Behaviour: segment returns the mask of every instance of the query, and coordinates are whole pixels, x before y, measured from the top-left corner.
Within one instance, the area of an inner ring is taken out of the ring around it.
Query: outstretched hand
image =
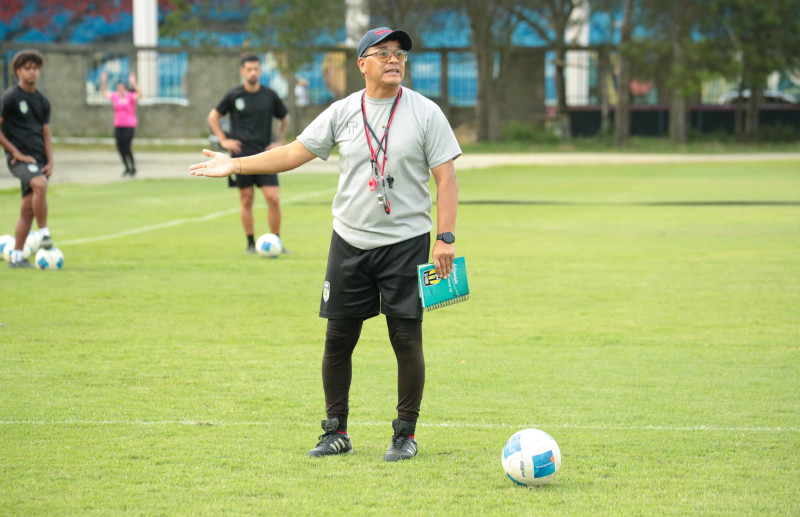
[[[191,174],[197,176],[222,177],[229,176],[235,172],[234,160],[225,154],[218,152],[214,152],[207,149],[203,149],[203,154],[211,158],[210,160],[194,164],[189,167]]]

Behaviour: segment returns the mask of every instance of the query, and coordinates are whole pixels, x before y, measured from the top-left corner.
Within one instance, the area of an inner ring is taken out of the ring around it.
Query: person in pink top
[[[100,93],[111,100],[114,110],[114,135],[117,147],[125,167],[123,176],[135,177],[136,169],[131,146],[137,124],[136,109],[137,102],[141,95],[141,91],[136,81],[134,74],[129,75],[129,85],[119,81],[113,94],[107,91],[107,73],[103,72],[101,76]]]

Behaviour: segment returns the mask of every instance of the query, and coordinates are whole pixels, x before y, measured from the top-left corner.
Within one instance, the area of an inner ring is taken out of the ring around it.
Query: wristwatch
[[[436,240],[441,240],[447,244],[451,244],[455,242],[455,237],[453,233],[449,232],[446,232],[439,234],[436,236]]]

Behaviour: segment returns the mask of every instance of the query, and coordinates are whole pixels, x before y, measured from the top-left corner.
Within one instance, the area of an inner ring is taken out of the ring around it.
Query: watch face
[[[441,241],[442,239],[445,243],[450,244],[454,242],[455,240],[455,236],[450,232],[445,232],[440,235]]]

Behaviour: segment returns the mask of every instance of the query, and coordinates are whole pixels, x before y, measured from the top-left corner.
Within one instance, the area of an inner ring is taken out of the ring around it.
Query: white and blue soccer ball
[[[41,243],[42,237],[37,231],[31,230],[28,235],[26,239],[25,243],[23,247],[23,255],[26,259],[36,255],[41,247]]]
[[[58,248],[52,247],[48,249],[40,249],[35,256],[35,264],[38,269],[43,270],[59,270],[63,269],[64,259],[63,253]]]
[[[505,446],[502,453],[502,465],[509,479],[519,485],[531,487],[549,484],[556,476],[561,466],[561,454],[557,443],[550,435],[543,431],[531,428],[519,431],[510,437]]]
[[[261,235],[256,242],[256,250],[259,255],[263,257],[276,258],[281,254],[283,249],[281,241],[279,237],[272,233],[266,233],[268,234]]]
[[[10,252],[14,249],[15,239],[12,235],[2,235],[0,238],[0,257],[4,260],[8,261],[10,257]],[[8,252],[8,259],[6,256],[6,252]]]

